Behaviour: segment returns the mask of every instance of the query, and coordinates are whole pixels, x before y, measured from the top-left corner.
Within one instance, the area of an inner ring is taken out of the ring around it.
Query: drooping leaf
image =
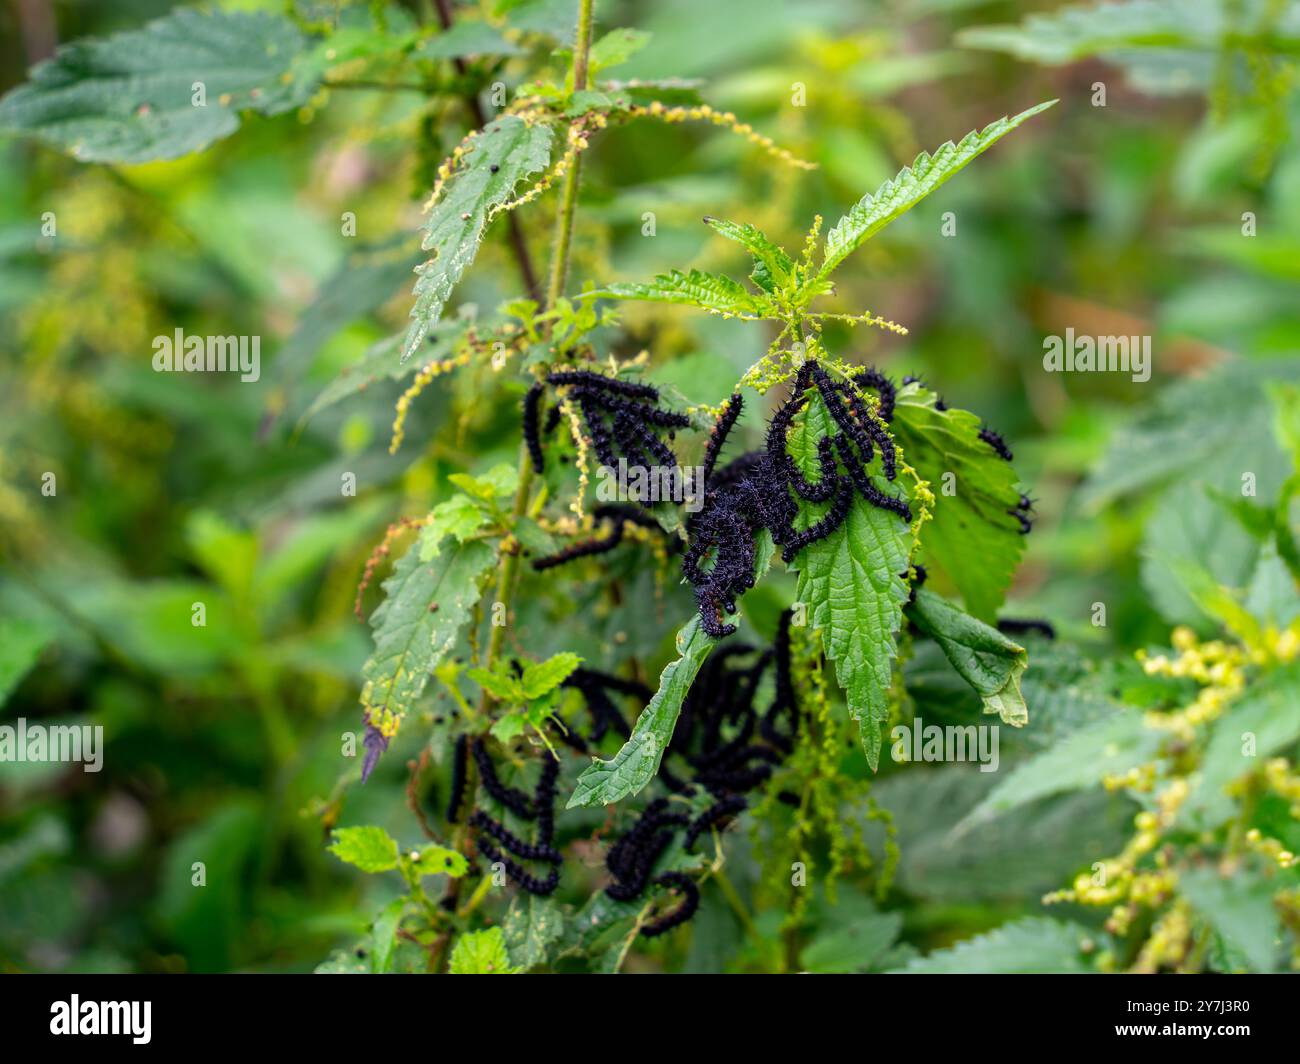
[[[369,873],[377,873],[395,869],[398,864],[398,844],[383,828],[375,826],[337,828],[328,850],[341,860]]]
[[[937,594],[921,587],[908,611],[919,629],[938,643],[951,664],[979,695],[986,713],[996,713],[1003,722],[1018,728],[1028,722],[1028,713],[1020,685],[1020,679],[1028,665],[1027,651],[1002,633],[959,610]]]
[[[954,409],[936,410],[934,393],[909,384],[898,395],[891,427],[907,459],[935,495],[931,519],[920,528],[921,560],[946,578],[961,592],[968,613],[990,624],[995,620],[1023,551],[1025,537],[1020,534],[1018,521],[1007,512],[1020,502],[1015,470],[979,438],[980,420],[968,411]],[[944,493],[950,483],[954,494]]]
[[[931,155],[925,153],[874,192],[865,196],[838,221],[827,237],[823,260],[818,276],[824,279],[851,253],[877,232],[917,204],[980,154],[1028,119],[1052,106],[1056,101],[1051,99],[1015,116],[1002,118],[988,125],[981,131],[971,131],[959,143],[947,142]]]
[[[731,278],[693,269],[688,272],[673,270],[664,275],[659,275],[650,283],[616,283],[607,286],[596,295],[610,297],[689,305],[724,316],[764,316],[770,309],[766,301],[748,291],[738,282]]]
[[[385,906],[375,918],[371,927],[371,970],[378,975],[391,972],[394,949],[397,939],[397,933],[406,902],[406,897],[396,899]]]
[[[288,18],[268,12],[220,11],[207,13],[181,8],[140,28],[102,39],[72,42],[32,69],[31,80],[0,99],[0,130],[33,135],[88,162],[139,163],[178,157],[203,148],[238,129],[241,110],[276,115],[303,105],[317,89],[317,79],[294,62],[308,50],[309,40]],[[201,84],[203,104],[195,102]]]
[[[907,571],[913,542],[910,527],[898,515],[872,505],[855,494],[847,516],[836,530],[803,548],[789,566],[798,572],[797,597],[809,607],[809,621],[819,632],[825,655],[834,662],[839,683],[846,693],[850,715],[858,721],[864,752],[873,770],[878,766],[881,743],[880,727],[888,720],[887,692],[892,682],[895,642],[908,592],[901,575]],[[796,418],[788,437],[789,451],[805,476],[817,476],[817,441],[835,427],[820,397],[811,391],[804,409]],[[901,484],[871,473],[876,489],[895,496],[903,495]]]
[[[480,593],[479,578],[495,561],[495,551],[484,541],[471,540],[460,544],[447,544],[432,562],[421,562],[418,541],[404,554],[383,586],[386,597],[371,617],[376,648],[362,670],[364,683],[361,698],[367,722],[387,739],[396,733],[402,718],[422,692],[433,669],[452,646]]]
[[[432,325],[438,321],[454,287],[474,260],[485,233],[492,209],[509,201],[519,181],[549,165],[553,136],[549,127],[541,123],[530,124],[515,116],[509,115],[494,120],[473,136],[457,170],[448,179],[423,226],[422,250],[434,252],[430,258],[416,269],[415,302],[411,312],[412,321],[402,345],[402,360],[408,359],[419,348]]]
[[[718,642],[704,632],[697,615],[679,632],[676,643],[679,656],[661,672],[658,690],[638,718],[631,735],[611,761],[597,759],[580,775],[566,808],[613,804],[642,790],[655,776],[676,724],[683,700],[704,660]]]
[[[1039,917],[1030,917],[1007,924],[995,930],[914,960],[896,972],[906,974],[1081,974],[1095,971],[1087,962],[1083,947],[1085,942],[1096,938],[1095,934],[1078,925]]]
[[[450,974],[517,974],[523,969],[512,964],[503,932],[499,926],[486,929],[464,933],[457,940],[449,962]]]
[[[646,31],[629,28],[619,28],[605,34],[591,46],[589,61],[589,69],[592,75],[626,62],[645,47],[651,39],[652,35]]]

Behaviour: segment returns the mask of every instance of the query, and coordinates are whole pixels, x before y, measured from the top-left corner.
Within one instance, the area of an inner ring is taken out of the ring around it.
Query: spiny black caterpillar
[[[654,467],[676,470],[678,464],[675,454],[656,434],[655,429],[667,430],[670,438],[675,430],[689,427],[691,421],[686,415],[661,408],[659,391],[651,385],[623,380],[588,370],[568,370],[549,373],[544,380],[577,404],[588,436],[598,459],[605,467],[618,468],[620,452],[630,470],[650,470]],[[531,386],[525,397],[521,426],[534,469],[541,473],[544,463],[539,408],[545,385],[540,381]],[[549,413],[545,431],[549,432],[558,423],[559,407],[553,407]]]
[[[1032,531],[1033,525],[1032,516],[1034,509],[1034,500],[1022,493],[1016,506],[1005,511],[1018,520],[1020,534],[1025,535]]]
[[[481,741],[471,740],[469,745],[478,768],[481,786],[491,797],[521,820],[537,823],[536,842],[529,843],[482,810],[475,808],[467,822],[476,829],[479,852],[491,863],[500,863],[508,876],[527,892],[537,895],[548,895],[558,887],[562,856],[554,844],[554,804],[559,767],[558,760],[551,756],[544,757],[539,779],[533,796],[504,784],[498,776],[490,755]],[[508,854],[524,860],[542,862],[552,866],[543,878],[535,876]],[[507,853],[497,848],[497,842]]]
[[[531,564],[535,571],[544,571],[582,558],[606,553],[615,549],[623,540],[626,524],[631,523],[647,529],[656,530],[661,528],[656,521],[633,506],[626,504],[608,503],[597,506],[592,513],[594,520],[609,522],[609,530],[604,534],[577,542],[554,554],[533,560]]]
[[[703,629],[716,639],[735,633],[736,625],[722,623],[723,614],[735,614],[737,598],[752,587],[757,534],[766,528],[788,563],[802,548],[834,532],[848,516],[855,491],[874,506],[891,511],[910,524],[912,516],[908,503],[876,489],[866,469],[879,449],[883,476],[892,481],[897,475],[894,443],[878,413],[871,410],[857,388],[872,387],[880,394],[880,410],[892,418],[895,396],[891,381],[874,369],[863,370],[849,382],[835,382],[818,362],[809,359],[799,368],[790,397],[775,412],[769,424],[764,451],[746,453],[718,471],[714,467],[744,403],[740,394],[731,395],[719,414],[705,451],[705,498],[703,508],[688,523],[688,543],[682,570],[694,589]],[[788,432],[814,386],[839,431],[818,440],[819,475],[814,482],[807,479],[787,450]],[[804,530],[794,528],[800,501],[831,504],[826,513]]]
[[[764,783],[793,746],[800,719],[790,672],[790,610],[782,614],[774,644],[747,663],[743,660],[756,654],[756,647],[738,644],[717,649],[706,662],[688,692],[658,778],[672,791],[687,797],[705,791],[713,801],[696,817],[674,810],[666,797],[655,798],[607,853],[606,866],[613,880],[605,892],[615,900],[632,901],[654,885],[673,888],[684,899],[676,909],[641,928],[641,934],[652,937],[688,921],[698,908],[698,889],[690,878],[676,871],[653,876],[655,865],[670,846],[675,832],[682,829],[684,849],[691,851],[702,834],[734,818],[747,807],[746,793]],[[753,700],[767,666],[775,665],[775,696],[765,712],[758,712]],[[670,755],[692,772],[689,780],[667,766]]]

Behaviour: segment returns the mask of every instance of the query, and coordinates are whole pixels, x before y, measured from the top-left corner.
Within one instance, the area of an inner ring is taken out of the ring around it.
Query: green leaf
[[[1019,681],[1028,665],[1027,651],[1002,633],[957,609],[940,596],[923,588],[918,589],[909,613],[921,631],[938,642],[949,662],[980,696],[986,713],[996,713],[1004,723],[1021,728],[1028,720],[1028,713]]]
[[[297,70],[294,61],[308,49],[308,39],[288,18],[267,12],[201,12],[182,8],[141,28],[98,40],[77,41],[59,48],[54,57],[33,67],[30,82],[13,90],[0,103],[0,130],[33,135],[88,162],[138,163],[175,158],[201,149],[238,129],[241,110],[273,116],[305,104],[317,88],[316,78]],[[195,83],[204,85],[205,106],[194,106]]]
[[[1025,537],[1020,534],[1018,522],[1007,513],[1021,501],[1013,466],[999,457],[979,435],[981,424],[975,415],[959,409],[936,410],[934,393],[909,384],[898,395],[890,428],[903,450],[907,461],[928,484],[935,497],[931,519],[920,527],[921,560],[935,573],[946,577],[962,596],[968,612],[989,624],[994,621],[1023,553]],[[953,484],[954,495],[943,494],[947,483]]]
[[[794,264],[785,251],[766,237],[763,233],[748,223],[738,223],[705,216],[704,221],[719,234],[740,244],[749,251],[754,260],[754,269],[751,277],[758,286],[769,292],[787,285],[794,270]]]
[[[525,970],[534,968],[546,962],[552,947],[564,933],[564,918],[562,910],[554,900],[529,894],[518,894],[513,901],[503,923],[503,930],[511,956],[518,959]]]
[[[1274,755],[1300,740],[1300,665],[1291,664],[1254,681],[1216,722],[1201,760],[1198,785],[1180,809],[1180,820],[1208,828],[1222,823],[1237,812],[1237,804],[1225,794],[1225,788],[1245,774],[1259,769],[1263,759]]]
[[[409,862],[412,870],[417,876],[438,875],[447,875],[454,878],[464,876],[468,871],[468,861],[463,855],[452,849],[426,843]]]
[[[516,466],[506,463],[500,463],[481,476],[474,476],[467,474],[453,474],[448,477],[448,481],[474,496],[488,502],[513,495],[518,485],[518,472]]]
[[[369,873],[377,873],[395,869],[398,865],[398,844],[383,828],[374,826],[336,828],[329,851],[341,860]]]
[[[1046,796],[1093,786],[1109,775],[1119,775],[1151,759],[1159,747],[1161,733],[1146,726],[1141,712],[1131,711],[1078,730],[1047,750],[1016,767],[959,826],[959,830]]]
[[[619,28],[611,31],[603,36],[590,47],[589,70],[593,75],[603,70],[622,64],[639,52],[648,44],[652,36],[649,32],[628,28]]]
[[[712,313],[728,316],[765,317],[773,310],[767,301],[751,293],[732,278],[693,269],[686,273],[676,270],[657,276],[651,283],[618,283],[609,285],[595,294],[599,296],[691,305]]]
[[[442,32],[424,41],[415,52],[416,57],[426,59],[451,59],[475,56],[512,56],[522,54],[523,49],[507,40],[498,30],[484,22],[461,20]]]
[[[483,541],[472,541],[450,547],[430,563],[421,563],[418,540],[401,558],[383,587],[387,597],[371,617],[376,649],[364,666],[361,699],[367,722],[388,737],[396,733],[401,720],[423,690],[432,671],[452,646],[480,593],[478,580],[495,563],[495,551]]]
[[[598,759],[581,774],[566,808],[613,804],[642,790],[657,773],[663,755],[671,739],[683,701],[704,660],[717,642],[704,632],[696,615],[678,634],[676,644],[679,656],[662,671],[657,692],[639,716],[631,735],[612,760],[606,761]]]
[[[423,227],[422,249],[434,254],[416,270],[415,302],[402,348],[402,360],[408,359],[420,346],[432,325],[437,322],[453,289],[473,261],[484,236],[493,208],[509,201],[517,184],[530,174],[544,169],[549,163],[553,137],[550,128],[542,123],[531,124],[510,115],[495,119],[471,138],[458,170],[448,178]]]
[[[0,706],[4,703],[23,677],[36,662],[40,654],[53,638],[52,630],[42,624],[21,618],[0,618]]]
[[[458,494],[434,507],[430,514],[429,523],[420,530],[420,562],[427,562],[439,555],[443,540],[453,536],[458,543],[463,543],[488,522],[488,516],[474,500],[463,494]]]
[[[1229,953],[1242,958],[1251,971],[1268,973],[1277,970],[1281,926],[1273,901],[1276,885],[1251,874],[1244,868],[1225,878],[1213,868],[1199,866],[1179,873],[1178,889],[1216,933]]]
[[[887,694],[892,681],[896,634],[900,628],[907,589],[901,575],[907,571],[912,543],[911,529],[898,515],[872,505],[855,495],[847,516],[835,531],[803,548],[789,566],[798,572],[797,597],[810,608],[810,623],[819,630],[823,649],[834,663],[840,685],[845,689],[850,715],[858,722],[865,755],[873,770],[878,767],[881,744],[880,728],[889,718]],[[817,469],[817,441],[832,431],[833,423],[819,395],[810,390],[804,410],[797,416],[788,437],[790,453],[807,477]],[[872,473],[872,481],[880,491],[900,495],[899,485]]]
[[[1081,501],[1094,512],[1117,498],[1181,476],[1204,478],[1204,470],[1210,466],[1223,471],[1215,486],[1229,495],[1241,497],[1241,471],[1251,471],[1258,477],[1257,496],[1270,499],[1292,468],[1276,442],[1269,419],[1259,415],[1268,402],[1265,385],[1274,380],[1300,381],[1300,359],[1273,359],[1256,362],[1235,362],[1215,369],[1203,377],[1178,381],[1161,390],[1148,412],[1117,430],[1102,462],[1084,487]]]
[[[800,956],[800,964],[803,970],[816,973],[851,973],[871,969],[895,941],[902,927],[902,914],[879,912],[870,902],[849,896],[834,908],[823,922],[826,926],[803,950]]]
[[[514,677],[503,672],[474,667],[465,671],[465,675],[497,699],[508,704],[516,704],[522,700],[522,689]]]
[[[371,929],[371,970],[378,975],[391,972],[394,949],[397,938],[397,932],[406,903],[407,898],[401,897],[390,902],[374,919]]]
[[[1082,926],[1039,917],[1031,917],[1010,923],[990,932],[914,960],[896,972],[906,974],[1079,974],[1094,972],[1085,957],[1082,944],[1097,937]]]
[[[827,237],[823,261],[818,277],[823,280],[851,253],[877,232],[917,204],[980,154],[1025,121],[1052,106],[1056,101],[1051,99],[1012,117],[1005,117],[990,124],[981,131],[971,131],[959,143],[947,142],[932,155],[925,153],[874,192],[865,196],[838,221]]]
[[[541,697],[561,684],[582,663],[582,658],[572,652],[564,652],[555,655],[543,662],[527,664],[520,679],[524,697],[530,701]]]
[[[518,974],[523,968],[512,966],[503,931],[499,926],[466,933],[458,938],[450,959],[449,968],[451,974]]]

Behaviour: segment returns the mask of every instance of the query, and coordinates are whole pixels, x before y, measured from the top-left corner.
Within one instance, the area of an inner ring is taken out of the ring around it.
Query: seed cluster
[[[723,623],[723,614],[735,614],[737,598],[753,585],[756,536],[767,528],[788,563],[806,546],[834,532],[847,517],[855,494],[911,523],[912,513],[906,502],[878,490],[866,469],[879,449],[882,473],[888,481],[896,478],[897,462],[893,441],[882,420],[892,418],[895,394],[892,383],[875,369],[862,370],[851,382],[835,382],[818,362],[808,359],[798,371],[791,395],[770,419],[765,450],[743,455],[718,471],[714,468],[730,431],[739,417],[743,398],[733,394],[720,412],[705,452],[705,503],[688,525],[689,544],[683,560],[683,572],[694,588],[704,631],[718,639],[734,633],[736,625]],[[818,478],[811,482],[788,453],[788,433],[814,387],[839,431],[818,439]],[[795,528],[801,501],[830,504],[825,514],[802,531]],[[873,412],[859,390],[870,386],[879,393],[879,408]]]

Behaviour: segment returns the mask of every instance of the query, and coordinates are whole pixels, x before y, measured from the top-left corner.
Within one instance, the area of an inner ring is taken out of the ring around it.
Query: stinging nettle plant
[[[621,81],[602,76],[643,47],[648,35],[623,28],[596,38],[592,0],[583,0],[562,75],[539,70],[494,117],[471,130],[434,169],[409,326],[310,404],[303,421],[376,379],[413,379],[398,403],[391,450],[402,447],[409,408],[436,377],[488,368],[478,401],[519,407],[519,462],[448,477],[455,493],[425,514],[395,523],[368,563],[356,607],[380,564],[409,533],[370,619],[375,645],[362,673],[363,780],[373,772],[408,716],[444,699],[411,780],[413,793],[436,764],[446,800],[436,824],[420,815],[428,842],[408,851],[377,826],[339,828],[330,850],[367,873],[399,872],[406,890],[373,920],[368,966],[390,971],[408,946],[434,971],[512,971],[543,966],[618,970],[636,939],[664,936],[696,914],[709,879],[733,903],[721,830],[748,810],[773,884],[827,852],[824,880],[872,858],[840,822],[845,799],[887,824],[862,781],[843,776],[837,752],[851,734],[875,771],[886,725],[903,694],[899,652],[915,638],[930,639],[998,721],[1019,727],[1028,721],[1020,684],[1028,653],[996,625],[1032,513],[1002,437],[916,379],[897,381],[833,348],[823,335],[827,323],[907,331],[877,313],[818,310],[851,254],[1052,100],[926,153],[850,208],[824,235],[817,217],[794,254],[745,221],[703,219],[751,259],[746,283],[721,273],[672,269],[645,283],[569,284],[583,156],[607,128],[634,121],[703,122],[740,135],[784,166],[810,167],[733,115],[704,104],[694,83]],[[234,132],[243,113],[271,115],[309,106],[349,62],[413,63],[431,97],[457,95],[443,68],[484,81],[537,30],[448,21],[432,36],[399,14],[341,28],[266,14],[178,12],[128,35],[64,49],[0,104],[0,122],[90,160],[129,163],[176,157]],[[770,324],[773,338],[718,409],[690,403],[649,381],[644,358],[618,363],[606,347],[618,300],[685,305],[722,317]],[[675,656],[651,683],[631,656],[656,653],[655,637],[615,661],[521,645],[513,633],[522,606],[643,575],[691,588],[695,609],[676,618]],[[449,302],[499,216],[505,214],[525,291],[489,316],[447,316]],[[700,507],[636,499],[592,504],[595,477],[612,467],[680,483],[690,462],[702,469]],[[575,842],[604,837],[602,882],[580,906],[556,902]],[[742,602],[780,564],[794,574],[796,593],[755,641]],[[537,281],[514,212],[539,210],[555,201],[549,270]],[[737,453],[744,411],[770,406],[762,446]],[[807,901],[796,890],[784,897],[786,930],[796,930]],[[255,62],[230,63],[246,39],[264,42]],[[607,829],[585,809],[617,805]],[[874,873],[877,891],[888,888],[889,860]],[[461,890],[476,867],[484,876],[474,890]],[[443,897],[430,897],[424,877],[435,877]],[[166,46],[187,40],[183,63]],[[935,489],[951,473],[956,493]],[[192,103],[200,82],[210,103]]]

